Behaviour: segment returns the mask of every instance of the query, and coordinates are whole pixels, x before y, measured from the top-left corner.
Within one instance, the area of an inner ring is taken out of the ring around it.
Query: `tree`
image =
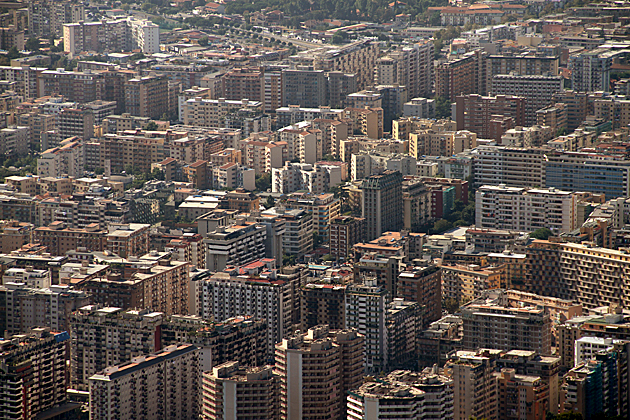
[[[15,59],[20,57],[20,54],[16,47],[17,46],[12,46],[8,51],[7,55],[5,56],[10,60]]]
[[[529,234],[530,238],[536,239],[547,240],[550,236],[554,235],[550,229],[546,228],[540,228]]]
[[[148,131],[156,131],[158,128],[157,123],[156,125],[155,121],[151,121],[146,125],[145,130]]]
[[[158,168],[154,168],[150,174],[152,179],[161,180],[165,180],[165,176],[164,172],[160,169]]]
[[[266,192],[267,190],[271,188],[271,173],[263,173],[257,177],[255,182],[257,191],[261,191]]]
[[[431,230],[431,233],[435,234],[439,234],[448,230],[452,228],[453,224],[447,220],[443,219],[441,219],[436,222]]]
[[[451,116],[451,103],[448,99],[443,97],[438,96],[435,98],[436,118],[447,118]]]
[[[97,175],[102,175],[104,173],[104,169],[100,167],[96,168],[95,167],[94,173]]]
[[[269,195],[266,200],[264,204],[263,204],[266,209],[267,209],[271,208],[275,206],[275,199],[270,195]]]
[[[451,314],[456,312],[459,308],[460,307],[459,303],[456,299],[450,298],[446,298],[448,299],[445,299],[442,305],[442,306],[447,312]]]
[[[209,38],[207,36],[203,36],[198,40],[198,44],[201,46],[207,46],[209,43]]]
[[[331,40],[332,44],[338,45],[343,43],[344,42],[344,38],[342,34],[340,32],[336,32],[332,37]]]
[[[25,45],[25,49],[31,51],[35,51],[35,52],[40,50],[40,40],[34,37],[31,37],[26,41]]]

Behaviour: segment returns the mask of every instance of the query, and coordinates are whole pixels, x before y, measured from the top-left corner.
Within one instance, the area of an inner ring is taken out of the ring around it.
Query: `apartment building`
[[[62,68],[55,70],[45,70],[40,72],[37,76],[37,84],[36,89],[40,96],[51,96],[55,97],[62,96],[68,101],[72,102],[85,103],[100,100],[105,100],[105,79],[102,73],[95,73],[90,70],[86,70],[82,72],[69,72]]]
[[[146,224],[128,223],[130,224],[108,224],[109,231],[106,236],[106,246],[107,250],[123,258],[134,256],[138,257],[149,252],[149,240],[148,236],[150,225]]]
[[[295,163],[287,161],[283,167],[279,168],[272,168],[272,192],[278,193],[287,194],[300,190],[306,190],[313,194],[321,194],[329,191],[330,187],[335,186],[341,183],[341,168],[337,166],[320,164]]]
[[[351,250],[354,244],[365,241],[366,222],[364,218],[348,216],[338,216],[330,220],[330,254],[337,260],[348,259]]]
[[[83,176],[84,172],[84,149],[83,144],[78,137],[70,137],[65,140],[57,147],[51,148],[42,152],[37,162],[38,175],[42,177],[52,177],[56,178],[64,176],[68,176],[77,178]]]
[[[386,171],[379,175],[373,175],[363,180],[361,185],[362,195],[362,217],[366,219],[367,227],[366,238],[370,240],[380,236],[385,232],[390,231],[398,231],[402,228],[403,222],[403,216],[400,210],[402,206],[402,176],[400,172]]]
[[[620,341],[609,348],[598,353],[590,360],[579,364],[570,370],[565,377],[562,385],[564,397],[562,409],[582,414],[585,418],[589,418],[595,413],[605,413],[610,416],[619,416],[624,417],[628,416],[630,399],[628,387],[628,355],[630,351],[630,341]]]
[[[544,160],[547,150],[539,148],[519,148],[499,146],[490,146],[482,145],[477,148],[479,153],[475,162],[475,183],[477,187],[484,185],[498,185],[503,184],[509,187],[539,188],[545,185],[544,178]]]
[[[551,320],[549,314],[544,308],[531,306],[510,307],[492,299],[486,299],[482,297],[471,302],[461,309],[463,322],[463,349],[476,349],[480,348],[509,350],[516,349],[536,351],[539,355],[551,355]]]
[[[469,52],[458,58],[441,63],[435,66],[435,95],[441,97],[445,98],[454,103],[457,96],[477,93],[482,95],[487,93],[486,83],[486,71],[487,53],[479,50]]]
[[[407,301],[416,302],[422,306],[422,319],[423,327],[426,328],[433,322],[439,320],[442,316],[442,271],[440,267],[431,264],[424,266],[408,266],[398,275],[397,286],[397,296]]]
[[[133,116],[146,117],[153,119],[161,119],[163,115],[168,113],[168,78],[161,76],[147,76],[143,77],[130,79],[124,83],[125,111]]]
[[[525,105],[526,101],[524,97],[510,95],[482,96],[475,94],[465,95],[457,96],[456,100],[457,124],[457,130],[467,130],[475,133],[482,138],[492,138],[499,142],[502,134],[508,129],[517,126],[522,126],[526,125],[525,114]],[[510,119],[506,123],[505,119]]]
[[[19,249],[25,244],[31,242],[32,231],[34,226],[28,223],[22,223],[15,220],[6,220],[1,222],[0,223],[0,253],[9,253],[12,251]]]
[[[238,111],[242,109],[255,114],[262,114],[264,107],[261,101],[245,99],[239,100],[228,100],[223,98],[213,99],[194,98],[187,101],[183,104],[183,121],[185,125],[208,127],[225,127],[228,114]]]
[[[251,140],[244,140],[239,143],[239,147],[242,153],[242,162],[245,166],[254,170],[256,175],[271,172],[273,168],[281,168],[284,164],[285,153],[288,157],[287,150],[287,145],[276,142],[271,142]]]
[[[78,22],[86,19],[84,4],[76,3],[69,1],[37,0],[28,4],[28,28],[29,34],[38,37],[45,37],[53,33],[58,36],[63,34],[63,25],[67,23]]]
[[[221,79],[222,89],[221,94],[214,97],[220,97],[229,100],[240,101],[245,98],[254,101],[260,102],[264,109],[265,93],[265,85],[264,70],[257,68],[234,68],[223,75]]]
[[[412,98],[411,100],[403,104],[403,117],[429,118],[435,118],[435,99],[417,98]]]
[[[84,228],[67,228],[63,222],[54,222],[46,227],[39,227],[33,231],[33,241],[41,244],[46,247],[48,253],[57,256],[65,256],[67,251],[71,250],[75,250],[82,247],[89,251],[101,251],[105,250],[107,241],[106,237],[108,230],[102,230],[97,223],[88,225]]]
[[[307,284],[301,288],[300,296],[301,308],[301,329],[307,330],[318,325],[327,325],[332,329],[341,329],[345,328],[345,295],[347,285],[342,283],[324,283],[315,282]]]
[[[557,132],[550,127],[544,125],[543,127],[534,125],[530,127],[517,127],[507,130],[501,137],[501,145],[508,147],[524,147],[528,148],[533,147],[539,147],[552,144],[559,140],[554,140],[554,142],[549,143],[556,136]]]
[[[361,40],[340,47],[332,50],[322,48],[309,52],[309,58],[312,59],[314,70],[336,71],[348,74],[355,74],[356,82],[356,88],[359,90],[364,89],[372,85],[374,76],[375,67],[375,63],[379,53],[378,43],[372,40]]]
[[[326,119],[337,120],[343,117],[343,109],[334,109],[327,106],[324,106],[316,108],[311,108],[301,107],[298,105],[289,105],[289,106],[276,109],[277,125],[281,127],[284,127],[304,121],[311,121],[317,119]]]
[[[136,264],[140,267],[131,274],[113,271],[103,277],[87,278],[74,285],[76,289],[87,292],[93,296],[93,302],[103,305],[120,307],[124,309],[139,308],[148,308],[165,313],[167,315],[187,313],[189,304],[189,262],[175,261],[164,259],[147,263],[145,259],[138,262],[128,260],[125,264]]]
[[[419,420],[427,417],[445,419],[454,419],[453,406],[454,397],[453,388],[453,380],[430,369],[420,372],[415,372],[399,370],[391,373],[378,382],[366,382],[357,389],[350,391],[348,397],[348,418],[372,418],[376,420],[386,419],[394,416],[400,418]]]
[[[299,333],[282,339],[275,347],[275,374],[280,378],[280,419],[287,420],[296,419],[316,419],[322,416],[333,418],[342,416],[346,408],[346,398],[347,392],[360,386],[364,374],[363,359],[364,337],[353,330],[331,330],[325,325],[309,329],[306,333]]]
[[[421,97],[425,98],[431,96],[433,90],[434,70],[433,62],[434,54],[434,46],[432,41],[424,41],[395,49],[387,52],[385,56],[376,59],[374,81],[374,85],[392,85],[397,84],[401,86],[406,86],[408,90],[408,98],[414,98]]]
[[[625,99],[625,97],[620,97],[613,96],[605,98],[603,97],[593,101],[593,115],[598,118],[612,122],[612,129],[619,129],[623,127],[627,127],[630,122],[630,100]]]
[[[607,199],[630,196],[630,186],[629,175],[630,165],[623,157],[599,154],[577,152],[549,153],[544,162],[544,184],[547,189],[551,187],[566,191],[581,191],[600,194],[604,194]]]
[[[323,241],[327,242],[330,238],[331,221],[340,215],[341,204],[339,199],[335,198],[333,193],[316,194],[304,193],[292,193],[285,199],[281,201],[282,205],[287,209],[292,210],[305,210],[312,215],[313,232],[321,237]]]
[[[345,98],[349,94],[357,91],[356,82],[356,75],[337,71],[312,70],[300,69],[283,69],[281,73],[281,85],[279,90],[281,93],[279,108],[282,106],[287,107],[292,105],[304,108],[317,108],[325,106],[329,106],[333,108],[341,107],[345,105]]]
[[[455,131],[443,131],[432,129],[425,129],[409,134],[409,154],[419,160],[426,156],[451,156],[458,153],[475,148],[477,145],[477,134],[467,130]]]
[[[483,229],[492,229],[526,231],[533,231],[537,229],[546,228],[550,229],[554,232],[571,232],[577,227],[577,197],[575,193],[557,190],[553,187],[548,189],[530,189],[500,186],[481,186],[476,193],[476,227]]]
[[[199,398],[201,393],[199,381],[200,371],[198,349],[192,344],[179,344],[166,347],[155,353],[137,356],[121,364],[111,365],[89,378],[90,404],[90,419],[109,419],[115,416],[130,418],[141,416],[148,418],[191,419],[199,416]]]
[[[594,92],[601,91],[608,92],[610,89],[610,73],[613,60],[619,56],[623,52],[599,48],[569,56],[569,67],[571,71],[572,90],[579,92]]]
[[[66,402],[66,384],[67,372],[66,357],[70,337],[67,332],[53,332],[48,328],[36,328],[26,334],[13,336],[9,335],[4,340],[0,341],[0,362],[3,367],[0,375],[3,385],[0,395],[0,404],[4,418],[11,419],[19,419],[34,418],[45,413]]]
[[[320,133],[316,133],[315,131],[298,125],[281,128],[278,132],[278,140],[287,144],[287,159],[290,160],[298,159],[301,163],[308,163],[312,164],[321,159],[322,155],[322,141]]]
[[[487,60],[487,71],[488,87],[490,87],[491,82],[495,75],[516,73],[518,75],[543,75],[548,74],[552,76],[557,76],[559,72],[559,65],[560,57],[556,55],[533,54],[529,53],[521,53],[523,54],[503,55],[488,55]]]
[[[278,377],[274,374],[272,366],[254,367],[241,366],[238,361],[230,361],[215,367],[210,371],[203,373],[203,378],[201,418],[205,420],[218,420],[227,418],[231,412],[238,418],[255,417],[270,419],[278,418],[279,413],[278,386]]]
[[[293,306],[291,295],[292,285],[285,281],[266,278],[251,278],[247,276],[232,277],[228,274],[220,272],[199,284],[199,300],[203,308],[204,317],[213,317],[213,319],[225,319],[236,316],[246,315],[267,320],[267,324],[265,349],[271,352],[275,343],[279,342],[291,331],[292,325],[291,321]]]
[[[214,232],[209,232],[204,241],[206,248],[206,268],[212,271],[222,271],[228,266],[239,266],[265,257],[265,243],[267,235],[266,228],[260,224],[253,222],[240,221],[228,226],[219,226]]]
[[[525,126],[531,126],[537,124],[537,111],[554,103],[553,96],[555,93],[563,90],[563,79],[561,76],[541,75],[530,75],[502,74],[493,76],[491,91],[493,95],[513,95],[525,98]]]
[[[454,419],[461,420],[466,420],[473,416],[477,418],[498,418],[498,394],[496,377],[494,376],[495,362],[490,354],[478,354],[474,352],[456,351],[446,366],[452,372],[451,377],[453,381],[454,399],[453,407]]]
[[[505,266],[493,267],[483,267],[473,264],[469,265],[451,264],[442,264],[442,294],[444,298],[453,299],[459,302],[469,301],[476,298],[481,295],[484,291],[504,287],[507,283],[507,271]]]
[[[369,107],[361,108],[354,108],[348,107],[343,110],[343,117],[351,121],[353,133],[357,131],[368,138],[377,140],[383,138],[384,113],[383,109],[379,107],[373,108]]]
[[[84,52],[108,53],[138,49],[146,54],[159,53],[159,26],[150,21],[129,17],[125,19],[111,20],[94,22],[76,21],[78,23],[68,23],[63,25],[64,51],[74,56]]]
[[[551,128],[552,132],[556,133],[560,131],[568,131],[568,108],[566,104],[560,103],[556,103],[539,109],[536,112],[536,125],[541,126],[547,126]]]
[[[282,242],[283,253],[287,255],[294,255],[299,258],[313,251],[313,235],[314,231],[313,214],[306,210],[296,209],[288,209],[278,206],[264,211],[262,215],[276,216],[285,220],[284,232]]]
[[[42,326],[57,331],[66,331],[69,327],[67,321],[71,312],[89,302],[89,297],[86,293],[69,289],[67,286],[51,285],[46,288],[36,289],[22,283],[8,283],[0,287],[0,297],[6,299],[6,306],[7,310],[6,317],[0,321],[0,328],[11,334],[23,334],[33,328]],[[43,316],[46,322],[41,322]]]
[[[497,390],[499,395],[498,402],[498,411],[500,419],[506,419],[516,415],[520,418],[531,419],[544,419],[549,411],[549,402],[548,398],[549,386],[540,377],[517,374],[513,369],[504,369],[499,372],[497,379]]]
[[[30,127],[24,126],[10,126],[6,128],[0,129],[0,153],[7,155],[13,155],[22,156],[28,154],[30,145],[31,132]]]

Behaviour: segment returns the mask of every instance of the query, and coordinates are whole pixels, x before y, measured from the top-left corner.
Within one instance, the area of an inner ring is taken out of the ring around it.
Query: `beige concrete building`
[[[278,376],[274,374],[272,366],[256,367],[248,367],[240,366],[238,361],[231,361],[214,367],[211,371],[203,372],[202,382],[201,419],[206,420],[222,420],[251,419],[259,418],[270,419],[278,418],[279,399],[278,391],[279,385]]]
[[[117,416],[124,418],[135,418],[139,416],[149,419],[156,419],[166,418],[184,420],[199,417],[200,371],[198,350],[194,345],[182,344],[169,346],[153,354],[137,356],[122,364],[108,367],[89,378],[90,392],[90,418],[96,420],[105,420]]]
[[[275,346],[275,356],[276,360],[274,372],[280,377],[280,419],[285,420],[306,420],[324,417],[335,418],[341,417],[346,408],[346,392],[360,386],[363,376],[363,357],[364,337],[353,330],[342,330],[330,331],[327,326],[317,326],[304,333],[285,338]]]

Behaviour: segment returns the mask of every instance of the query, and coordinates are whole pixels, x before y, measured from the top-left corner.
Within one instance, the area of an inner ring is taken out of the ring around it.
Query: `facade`
[[[341,183],[341,168],[337,166],[319,164],[295,163],[287,161],[283,167],[279,168],[272,168],[272,192],[287,194],[300,190],[307,190],[311,193],[316,194],[321,194],[327,192],[332,187]]]
[[[442,317],[442,280],[440,267],[433,265],[425,266],[407,266],[405,270],[400,272],[398,279],[397,295],[407,301],[418,302],[423,308],[422,322],[425,329],[432,323],[438,320]]]
[[[291,330],[292,305],[291,296],[292,285],[286,281],[257,278],[250,278],[245,276],[233,277],[225,273],[218,273],[199,285],[199,300],[203,306],[204,318],[225,319],[236,316],[246,315],[268,320],[266,349],[271,351],[275,343],[280,342]]]
[[[88,225],[86,228],[66,228],[62,222],[54,222],[47,227],[40,227],[34,230],[33,235],[33,240],[46,247],[48,252],[52,255],[65,256],[67,251],[71,250],[75,250],[82,247],[89,251],[103,251],[105,248],[107,231],[101,230],[97,224]]]
[[[314,231],[313,216],[309,211],[297,209],[289,210],[279,207],[275,207],[263,212],[263,215],[277,216],[285,221],[284,228],[284,232],[282,242],[283,253],[286,255],[294,255],[297,257],[301,257],[309,253],[313,250],[313,235]]]
[[[310,283],[302,287],[300,296],[301,308],[301,328],[307,330],[318,325],[327,325],[332,329],[344,329],[346,320],[346,310],[345,306],[346,288],[346,284],[330,284],[329,283]]]
[[[77,178],[82,177],[85,171],[84,158],[84,148],[83,144],[78,137],[66,138],[59,147],[55,147],[44,151],[38,159],[38,175],[41,177],[52,177],[56,178],[64,176],[68,176]]]
[[[527,188],[540,188],[545,185],[544,174],[544,155],[549,152],[540,148],[519,148],[499,146],[488,146],[484,145],[478,147],[479,154],[475,162],[475,183],[477,187],[484,185],[498,185],[503,184],[508,187]]]
[[[571,69],[572,89],[578,92],[594,92],[601,91],[608,92],[610,88],[610,72],[612,64],[618,53],[607,49],[593,49],[595,50],[586,51],[570,57],[569,62],[569,68]]]
[[[330,253],[336,260],[347,259],[354,244],[365,241],[365,236],[366,226],[365,219],[348,216],[339,216],[332,219],[330,223]]]
[[[457,96],[456,100],[457,106],[457,130],[467,130],[477,134],[481,138],[492,138],[499,141],[501,136],[506,130],[515,126],[522,126],[526,125],[525,98],[518,96],[509,95],[483,96],[472,94],[468,95]],[[503,123],[506,118],[510,120],[505,124]],[[497,120],[497,116],[502,116]]]
[[[363,358],[364,336],[352,330],[331,330],[326,326],[318,326],[303,333],[284,338],[275,347],[275,374],[280,378],[280,419],[287,420],[299,419],[308,420],[322,417],[333,418],[341,417],[346,408],[346,393],[360,386],[363,376]]]
[[[161,119],[164,114],[168,114],[168,81],[166,77],[156,76],[148,76],[144,77],[131,79],[124,83],[125,106],[126,112],[134,116],[145,117],[153,119]]]
[[[366,239],[371,240],[381,236],[384,232],[391,231],[398,231],[402,228],[403,222],[403,216],[400,210],[402,206],[402,176],[400,172],[390,171],[385,171],[383,174],[370,176],[364,180],[361,185],[362,195],[362,217],[366,219]]]
[[[492,80],[492,84],[491,91],[493,95],[513,95],[525,98],[525,126],[531,126],[537,124],[537,111],[553,103],[553,95],[563,89],[563,78],[559,76],[533,75],[495,75]]]
[[[313,51],[309,53],[313,59],[313,66],[315,70],[336,71],[348,74],[355,74],[357,90],[365,89],[373,83],[375,64],[379,50],[378,43],[372,40],[361,40],[340,47],[334,50],[320,49]]]
[[[312,214],[313,222],[313,232],[320,236],[323,241],[329,241],[330,237],[331,221],[340,215],[341,204],[339,199],[335,198],[333,193],[327,193],[315,195],[295,193],[286,198],[282,203],[286,209],[296,209],[305,210]]]
[[[20,126],[11,126],[9,127],[0,129],[0,153],[7,155],[16,155],[21,156],[27,154],[29,150],[31,131],[30,127]]]
[[[532,420],[545,419],[548,411],[549,413],[548,398],[549,386],[542,381],[540,377],[523,375],[516,374],[513,369],[502,369],[497,378],[497,388],[499,396],[498,411],[500,419],[506,419],[511,418],[515,415],[522,419]]]
[[[494,376],[495,362],[489,355],[478,355],[473,352],[457,351],[447,364],[447,368],[451,369],[454,393],[454,419],[461,420],[466,420],[471,417],[480,418],[498,418],[498,394],[496,377]]]
[[[221,271],[230,265],[243,265],[247,263],[265,257],[265,244],[267,233],[265,227],[257,223],[244,221],[239,223],[228,226],[220,226],[215,231],[208,234],[204,240],[206,247],[206,268],[215,271]]]
[[[123,258],[134,256],[138,257],[149,252],[149,240],[148,235],[150,225],[134,223],[122,224],[109,223],[108,228],[109,232],[106,236],[107,241],[106,246],[107,250]]]
[[[57,117],[57,132],[58,142],[61,144],[64,140],[75,136],[84,141],[90,141],[94,134],[94,125],[96,124],[94,112],[90,109],[82,108],[64,108],[59,113]]]
[[[90,418],[103,420],[118,416],[132,419],[139,415],[148,419],[191,419],[199,416],[200,372],[198,349],[194,345],[182,344],[165,347],[160,351],[152,354],[137,356],[122,364],[111,366],[89,378],[90,398]]]
[[[40,413],[66,403],[66,379],[67,375],[66,354],[68,350],[69,336],[67,332],[52,332],[47,328],[35,328],[32,332],[23,335],[9,336],[5,339],[0,341],[0,380],[3,384],[0,394],[0,402],[3,417],[7,419],[25,419],[36,418]]]
[[[257,418],[274,419],[278,418],[278,377],[274,374],[272,366],[256,367],[241,367],[238,361],[230,361],[214,367],[211,371],[204,372],[202,380],[203,385],[202,392],[201,419],[208,420]]]
[[[229,114],[236,112],[242,109],[255,114],[261,114],[264,108],[262,101],[244,99],[240,100],[228,100],[223,98],[213,99],[194,98],[187,101],[183,104],[183,121],[185,125],[209,127],[226,127],[226,120]]]
[[[394,417],[417,420],[428,418],[453,419],[453,380],[430,369],[420,372],[415,372],[399,370],[392,372],[377,382],[367,382],[357,389],[350,391],[348,398],[348,418],[360,418],[380,420]]]
[[[483,348],[509,350],[516,349],[536,351],[539,355],[551,355],[551,320],[548,313],[541,307],[526,306],[518,308],[508,307],[499,303],[486,303],[484,299],[476,300],[462,308],[462,313],[464,333],[463,345],[464,349],[474,349]]]
[[[548,228],[554,232],[570,232],[577,228],[577,197],[575,193],[553,189],[529,189],[512,187],[492,186],[481,186],[476,193],[476,227],[483,229],[493,229],[523,231],[532,231],[543,228]]]

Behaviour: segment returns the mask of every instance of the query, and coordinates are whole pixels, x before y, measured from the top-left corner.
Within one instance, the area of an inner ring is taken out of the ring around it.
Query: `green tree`
[[[448,99],[443,97],[437,96],[435,99],[436,118],[447,118],[451,116],[451,103]]]
[[[431,230],[432,235],[433,234],[439,234],[444,232],[452,228],[453,224],[447,220],[443,219],[441,219],[436,222]]]
[[[342,34],[340,32],[336,32],[332,37],[331,39],[331,43],[337,45],[341,44],[344,42],[344,38]]]
[[[26,41],[25,45],[25,49],[27,50],[36,52],[40,50],[41,45],[39,39],[35,37],[31,37]]]
[[[456,312],[459,308],[460,307],[459,303],[456,299],[450,298],[448,298],[443,301],[442,306],[448,313],[452,314]]]
[[[263,173],[257,177],[255,181],[257,191],[267,192],[266,191],[271,188],[271,173]]]
[[[207,36],[203,36],[198,40],[198,44],[201,46],[207,46],[209,43],[209,38]]]
[[[20,57],[20,54],[15,45],[9,49],[7,54],[6,57],[10,60],[15,59]]]
[[[547,240],[550,236],[554,235],[550,229],[546,228],[540,228],[529,234],[530,238],[536,239]]]
[[[266,209],[267,209],[271,208],[275,206],[275,199],[270,195],[268,195],[266,200],[264,204],[263,204]]]
[[[145,130],[148,131],[156,131],[158,128],[157,123],[156,125],[155,121],[151,121],[146,125]]]

